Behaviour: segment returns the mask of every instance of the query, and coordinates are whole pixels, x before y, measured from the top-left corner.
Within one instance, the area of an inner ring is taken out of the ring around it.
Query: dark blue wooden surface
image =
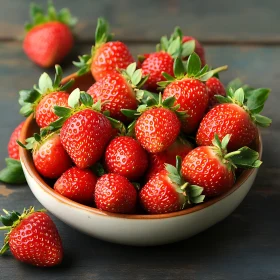
[[[68,5],[81,18],[79,39],[72,54],[63,65],[67,75],[75,70],[70,61],[78,54],[87,52],[90,48],[89,41],[94,31],[96,16],[105,15],[113,23],[116,34],[130,43],[129,47],[134,55],[153,50],[152,42],[157,41],[161,34],[169,33],[175,24],[184,24],[184,30],[190,32],[206,42],[207,61],[214,66],[229,64],[229,70],[221,75],[221,80],[225,83],[238,76],[251,85],[257,87],[269,87],[273,90],[263,113],[273,119],[273,126],[262,131],[264,146],[263,163],[252,189],[237,210],[225,220],[191,239],[165,246],[146,248],[129,247],[111,244],[86,236],[69,227],[53,217],[63,240],[65,251],[65,258],[62,266],[51,269],[40,269],[19,263],[9,254],[0,258],[0,279],[93,279],[98,280],[143,279],[213,279],[217,280],[228,279],[280,279],[280,224],[279,220],[280,200],[280,146],[279,81],[280,77],[279,62],[280,55],[279,34],[279,11],[280,5],[278,1],[212,1],[204,5],[202,1],[153,1],[149,8],[146,1],[78,1],[55,1],[59,7]],[[18,113],[19,107],[17,101],[18,90],[33,87],[42,71],[27,60],[21,49],[21,43],[15,39],[21,32],[20,24],[27,19],[27,1],[0,1],[0,136],[0,169],[4,168],[4,159],[7,155],[6,145],[13,129],[22,119]],[[20,210],[31,205],[40,206],[27,186],[9,186],[0,183],[0,208]],[[4,240],[1,234],[0,243]]]

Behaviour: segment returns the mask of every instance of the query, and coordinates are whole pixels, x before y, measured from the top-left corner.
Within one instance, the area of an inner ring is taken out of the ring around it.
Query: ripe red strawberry
[[[128,179],[118,174],[110,173],[104,175],[98,179],[96,186],[95,193],[95,202],[98,209],[104,210],[109,212],[120,213],[131,213],[135,211],[137,197],[137,193],[134,187],[128,180]]]
[[[258,167],[261,163],[258,159],[258,153],[246,147],[237,151],[227,154],[227,145],[230,140],[230,134],[226,135],[221,143],[216,133],[213,142],[213,146],[204,146],[198,147],[193,150],[184,158],[181,171],[183,178],[191,184],[198,185],[204,188],[203,194],[204,194],[208,197],[217,196],[231,189],[235,181],[235,170],[236,166],[249,168],[250,167]],[[243,165],[242,161],[245,155],[245,165]]]
[[[50,134],[46,136],[44,135],[40,135],[35,133],[33,137],[26,139],[26,145],[18,143],[25,148],[32,150],[32,155],[34,164],[38,172],[45,177],[50,178],[56,178],[60,177],[63,173],[71,167],[72,162],[66,151],[63,148],[59,134],[55,133]]]
[[[18,140],[20,136],[21,130],[24,124],[24,122],[21,122],[14,130],[10,137],[10,139],[8,145],[8,151],[9,157],[14,159],[19,160],[19,147],[16,141]]]
[[[65,91],[73,84],[73,80],[71,80],[63,86],[60,85],[62,77],[62,71],[61,66],[57,65],[55,66],[56,72],[54,83],[46,72],[42,74],[39,79],[38,86],[33,89],[29,91],[24,90],[20,91],[20,97],[19,102],[22,107],[20,113],[27,117],[28,116],[33,113],[37,123],[40,128],[43,128],[47,126],[52,122],[58,119],[54,112],[54,106],[61,106],[68,107],[68,101],[69,94]]]
[[[46,16],[41,8],[34,4],[31,5],[32,23],[27,24],[25,30],[26,28],[27,33],[23,42],[23,49],[27,56],[35,63],[42,67],[49,67],[61,62],[68,53],[69,53],[73,46],[73,37],[71,29],[76,23],[76,19],[71,17],[70,13],[67,9],[63,9],[58,13],[56,13],[55,9],[51,2],[48,4],[48,12]]]
[[[137,108],[138,102],[136,99],[136,95],[135,91],[143,85],[147,79],[147,77],[142,78],[142,72],[140,69],[136,70],[136,62],[128,66],[126,70],[122,70],[122,73],[112,73],[102,78],[88,89],[87,93],[91,95],[95,101],[99,100],[103,103],[102,110],[108,110],[111,117],[120,120],[124,122],[128,119],[122,114],[121,109],[129,109],[134,110]]]
[[[93,204],[94,200],[94,196],[95,186],[97,181],[97,177],[90,170],[84,169],[80,169],[77,167],[72,167],[62,174],[62,176],[58,179],[54,185],[54,190],[64,196],[70,199],[79,203],[89,205]]]
[[[167,149],[176,139],[180,131],[181,124],[175,112],[167,108],[157,107],[159,108],[153,108],[146,111],[140,116],[136,122],[135,127],[135,134],[137,139],[140,143],[148,152],[152,153],[156,153],[161,152]]]
[[[152,53],[144,53],[146,54],[138,55],[137,57],[138,61],[137,59],[137,68],[141,68],[142,66],[142,62],[143,64],[144,60],[148,58]]]
[[[142,147],[136,140],[131,137],[125,136],[121,136],[112,140],[108,146],[105,153],[105,159],[106,167],[109,173],[116,173],[123,176],[132,181],[140,179],[146,170],[148,166],[148,159],[146,151]]]
[[[100,101],[94,104],[92,98],[89,94],[82,92],[77,88],[69,95],[68,103],[71,108],[68,108],[56,106],[54,108],[55,112],[60,118],[58,121],[51,123],[49,127],[53,130],[61,129],[60,131],[61,143],[71,158],[78,167],[83,169],[89,167],[99,160],[103,154],[107,145],[111,138],[114,132],[110,122],[106,116],[100,113],[101,107]]]
[[[201,194],[203,190],[201,187],[195,186],[191,186],[181,178],[180,173],[180,164],[177,164],[177,168],[171,165],[167,164],[165,169],[161,171],[152,177],[140,191],[140,201],[143,207],[148,213],[153,214],[160,214],[173,212],[181,210],[185,208],[189,204],[194,203],[198,203],[202,202],[204,198]]]
[[[174,76],[173,69],[174,58],[168,53],[164,51],[159,51],[161,52],[156,52],[151,54],[148,58],[143,61],[142,66],[141,68],[144,75],[149,75],[149,77],[145,85],[147,89],[152,91],[156,91],[158,86],[157,83],[161,81],[165,80],[162,74],[164,72],[172,76]]]
[[[219,138],[223,138],[226,134],[231,134],[231,138],[228,147],[229,150],[235,150],[243,146],[248,145],[256,138],[258,133],[257,129],[257,125],[265,127],[270,125],[271,120],[258,114],[263,110],[264,103],[268,96],[269,90],[265,89],[259,89],[251,91],[246,97],[242,88],[241,88],[232,93],[227,97],[219,97],[219,101],[228,103],[218,105],[211,109],[206,115],[201,122],[196,137],[196,143],[201,146],[211,145],[214,134],[218,134]]]
[[[183,159],[193,148],[192,144],[186,140],[179,137],[175,142],[164,151],[162,152],[153,154],[149,153],[149,167],[146,176],[147,179],[149,179],[157,173],[162,170],[165,169],[165,163],[175,166],[176,162],[176,156],[180,156]]]
[[[130,64],[134,62],[134,60],[128,48],[124,43],[117,41],[111,42],[107,42],[112,39],[112,34],[109,34],[109,27],[107,22],[102,18],[98,18],[97,26],[95,36],[95,46],[92,47],[91,55],[84,55],[79,57],[80,62],[74,62],[74,65],[80,68],[78,72],[80,75],[90,71],[96,81],[113,72],[117,72],[117,69],[124,69]]]
[[[205,84],[202,82],[205,81],[212,75],[216,72],[226,69],[226,67],[221,67],[211,71],[212,72],[207,72],[209,66],[205,65],[201,70],[201,63],[199,58],[197,54],[193,53],[189,57],[187,64],[187,69],[185,70],[184,66],[181,60],[177,58],[174,63],[174,67],[176,76],[176,79],[170,77],[169,81],[157,83],[164,88],[165,88],[163,94],[163,100],[172,96],[175,97],[176,101],[175,104],[180,106],[179,110],[187,112],[187,117],[185,121],[182,126],[182,130],[186,133],[191,133],[196,130],[208,106],[208,101],[209,99],[207,90]]]
[[[212,77],[205,82],[209,98],[209,106],[210,108],[219,103],[215,97],[215,95],[227,96],[226,95],[226,91],[223,85],[219,79],[215,77]]]
[[[21,215],[17,212],[9,212],[4,210],[6,216],[1,216],[0,219],[5,226],[0,229],[9,231],[5,237],[4,244],[0,252],[2,254],[9,249],[10,249],[14,257],[18,260],[22,262],[41,267],[51,267],[60,264],[63,258],[63,249],[61,239],[55,225],[51,219],[46,213],[39,211],[35,212],[33,206],[29,209],[24,211]]]
[[[193,37],[189,36],[183,36],[182,41],[184,43],[189,42],[193,40],[195,41],[195,47],[194,51],[200,58],[202,66],[204,66],[206,63],[205,56],[205,52],[203,47],[198,40]],[[188,57],[184,57],[185,60]]]

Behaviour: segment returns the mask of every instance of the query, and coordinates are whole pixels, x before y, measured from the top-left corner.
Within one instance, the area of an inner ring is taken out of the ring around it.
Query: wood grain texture
[[[210,46],[206,48],[208,62],[215,66],[229,64],[229,70],[221,75],[222,81],[226,83],[233,78],[239,76],[248,83],[256,87],[269,87],[273,90],[263,113],[273,119],[273,125],[269,128],[262,131],[264,146],[263,163],[251,191],[235,212],[222,222],[202,233],[188,240],[165,246],[146,248],[141,248],[117,245],[104,242],[87,236],[69,227],[52,216],[58,228],[64,243],[65,257],[63,264],[59,267],[47,270],[28,266],[15,261],[9,253],[0,258],[1,279],[86,279],[105,280],[137,279],[141,280],[160,279],[166,280],[177,279],[205,279],[225,280],[238,279],[271,280],[280,278],[280,236],[279,211],[280,191],[279,187],[280,173],[280,150],[279,146],[280,134],[280,119],[278,91],[279,75],[277,57],[280,57],[280,48],[274,47],[254,47]],[[18,43],[0,43],[0,83],[1,87],[0,96],[0,170],[4,167],[4,158],[7,154],[6,145],[11,131],[22,119],[18,114],[17,93],[20,89],[32,87],[43,70],[35,66],[26,59]],[[20,211],[25,207],[33,205],[37,208],[41,207],[27,186],[6,186],[10,196],[0,195],[0,209],[4,208],[9,210],[13,209]],[[90,49],[90,45],[80,43],[64,65],[65,74],[70,74],[75,69],[70,62],[79,53],[85,53]],[[153,45],[135,45],[130,45],[133,55],[153,50]],[[0,245],[4,236],[0,235]],[[53,73],[50,68],[46,72]]]
[[[277,0],[241,0],[231,1],[215,0],[211,1],[195,0],[156,0],[152,1],[146,0],[137,1],[129,0],[105,0],[101,1],[95,0],[90,1],[86,0],[72,1],[64,0],[54,1],[57,8],[69,7],[74,15],[79,18],[79,23],[75,31],[81,40],[92,40],[94,37],[94,32],[97,18],[102,15],[111,23],[112,29],[116,36],[119,40],[140,41],[157,41],[162,35],[170,33],[176,25],[181,26],[185,34],[193,35],[203,41],[214,42],[236,42],[240,41],[245,42],[280,42],[279,23],[279,16],[280,2]],[[13,39],[23,35],[23,25],[28,19],[28,6],[31,0],[15,0],[11,1],[1,0],[0,19],[0,38]],[[46,0],[38,0],[36,2],[46,6]]]

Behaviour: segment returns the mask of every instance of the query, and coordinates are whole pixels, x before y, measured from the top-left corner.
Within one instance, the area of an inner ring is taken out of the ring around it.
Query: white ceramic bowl
[[[108,241],[121,244],[142,246],[166,244],[185,239],[194,235],[212,226],[225,218],[236,209],[251,188],[257,173],[257,169],[247,170],[242,173],[232,189],[220,196],[194,207],[177,212],[167,214],[151,215],[137,215],[117,214],[111,213],[77,203],[55,192],[41,177],[36,170],[30,153],[24,149],[20,148],[20,155],[23,169],[30,189],[41,204],[54,215],[67,224],[91,236]],[[21,141],[32,135],[34,131],[38,130],[34,120],[30,116],[22,129],[21,137]],[[72,74],[64,80],[64,82],[74,77],[76,80],[76,85],[85,91],[93,81],[90,76],[79,78]],[[263,146],[259,137],[255,144],[255,148],[261,155]]]

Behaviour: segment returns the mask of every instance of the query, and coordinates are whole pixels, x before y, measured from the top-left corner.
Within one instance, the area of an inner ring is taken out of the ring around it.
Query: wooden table
[[[42,269],[18,263],[9,253],[0,258],[0,279],[102,279],[106,280],[131,279],[208,279],[261,279],[280,279],[280,224],[279,220],[280,198],[279,182],[280,178],[280,117],[279,86],[280,72],[279,68],[280,48],[280,4],[279,0],[253,1],[212,1],[207,4],[203,1],[147,1],[108,0],[100,1],[70,1],[62,0],[57,3],[58,8],[68,6],[80,20],[76,29],[77,41],[75,48],[66,62],[62,64],[66,75],[76,70],[70,62],[79,54],[88,53],[93,40],[97,16],[104,16],[110,21],[117,39],[126,41],[134,55],[153,50],[161,35],[170,33],[175,25],[180,25],[185,33],[196,36],[205,46],[209,64],[215,66],[229,64],[229,70],[220,76],[224,83],[238,76],[253,87],[270,87],[272,91],[263,113],[273,119],[273,126],[262,131],[264,146],[263,163],[252,189],[237,210],[225,220],[193,238],[171,245],[143,248],[122,246],[108,243],[89,237],[69,227],[53,217],[63,240],[65,251],[65,260],[61,266],[51,269]],[[0,19],[0,128],[0,169],[4,168],[4,159],[7,155],[6,145],[13,129],[22,119],[18,113],[19,107],[17,102],[19,90],[31,88],[43,70],[35,66],[24,56],[19,39],[22,34],[22,25],[27,19],[29,1],[9,1],[1,0]],[[0,184],[0,208],[20,210],[31,205],[41,207],[29,189],[27,185],[16,186]],[[1,234],[0,243],[4,240]],[[49,74],[54,71],[48,69]]]

